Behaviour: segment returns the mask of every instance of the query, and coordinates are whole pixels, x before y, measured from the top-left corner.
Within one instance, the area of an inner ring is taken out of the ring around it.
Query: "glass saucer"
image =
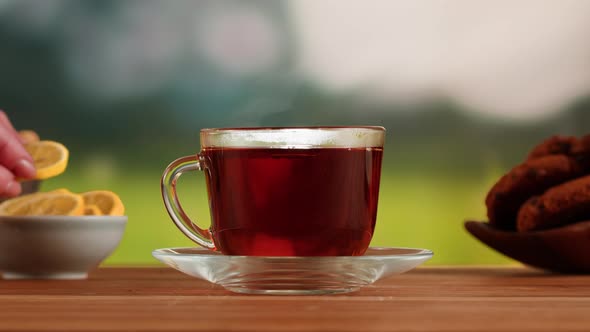
[[[166,248],[153,251],[153,256],[162,262],[188,275],[220,285],[233,292],[253,294],[290,294],[294,295],[343,293],[355,291],[378,280],[413,269],[433,256],[432,251],[425,249],[372,247],[362,256],[298,257],[272,257],[223,255],[203,248]]]

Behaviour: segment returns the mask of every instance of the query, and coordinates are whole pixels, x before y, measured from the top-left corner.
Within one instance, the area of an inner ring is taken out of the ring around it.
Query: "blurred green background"
[[[413,1],[306,1],[24,0],[0,0],[0,104],[18,129],[34,129],[45,139],[58,140],[70,148],[71,158],[67,173],[43,183],[43,190],[66,187],[73,191],[108,189],[119,193],[126,206],[129,222],[123,242],[106,264],[156,264],[150,253],[155,248],[193,245],[177,231],[164,210],[159,189],[160,174],[172,159],[199,152],[198,132],[201,128],[239,126],[378,125],[388,128],[377,225],[372,245],[431,248],[436,254],[429,264],[498,264],[511,262],[474,240],[462,229],[464,219],[486,219],[483,201],[487,190],[502,173],[521,160],[532,145],[553,134],[579,135],[590,132],[590,27],[589,2],[554,2],[540,7],[523,0],[508,3],[459,1],[417,3]],[[183,176],[179,190],[188,211],[204,228],[209,222],[204,178],[197,173]]]

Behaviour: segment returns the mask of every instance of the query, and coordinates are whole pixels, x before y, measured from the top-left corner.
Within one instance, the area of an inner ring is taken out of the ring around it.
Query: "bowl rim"
[[[0,215],[0,223],[53,223],[62,223],[81,222],[80,219],[83,219],[83,222],[96,223],[103,223],[107,222],[118,223],[128,223],[128,216],[124,215],[125,216],[84,216],[86,215],[78,216],[59,216],[55,215],[41,216],[14,216]]]

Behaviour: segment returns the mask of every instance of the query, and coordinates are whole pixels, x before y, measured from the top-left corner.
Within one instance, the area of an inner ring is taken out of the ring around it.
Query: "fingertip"
[[[29,160],[23,159],[19,161],[18,161],[15,168],[14,167],[14,172],[17,177],[28,178],[26,179],[31,179],[35,177],[37,172],[34,166]]]
[[[12,181],[9,181],[4,189],[4,191],[1,196],[8,197],[14,197],[20,195],[22,191],[22,188],[20,183],[14,180],[10,180]]]

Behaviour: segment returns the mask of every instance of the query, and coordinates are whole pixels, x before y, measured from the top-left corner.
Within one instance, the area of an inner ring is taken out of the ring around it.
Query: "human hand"
[[[30,179],[36,176],[36,172],[32,158],[23,145],[23,141],[14,128],[5,112],[0,110],[0,196],[5,197],[13,197],[19,195],[22,189],[20,184],[16,178]]]

